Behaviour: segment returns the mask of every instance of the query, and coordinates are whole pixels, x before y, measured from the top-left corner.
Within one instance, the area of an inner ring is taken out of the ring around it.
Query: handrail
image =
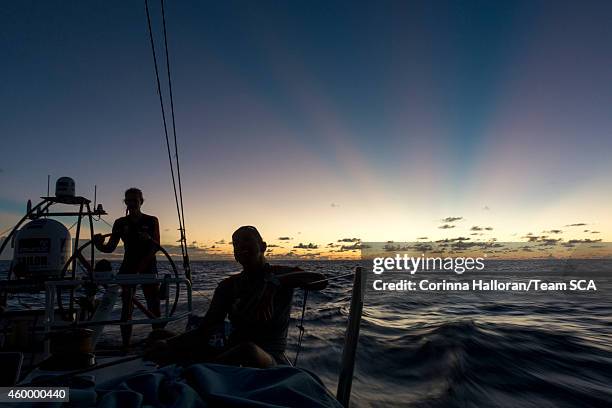
[[[67,322],[61,325],[55,324],[54,311],[55,298],[58,286],[73,289],[91,281],[88,280],[67,280],[49,281],[45,282],[45,315],[44,326],[47,333],[54,327],[93,327],[103,325],[127,325],[148,324],[163,323],[180,320],[191,314],[193,310],[191,291],[191,282],[185,278],[174,278],[170,277],[158,278],[152,278],[141,275],[125,275],[118,278],[114,276],[110,278],[96,280],[97,284],[120,285],[130,285],[158,283],[177,284],[185,284],[187,295],[187,311],[174,315],[175,304],[171,316],[166,313],[167,317],[161,317],[153,319],[121,320],[88,321],[80,322]]]

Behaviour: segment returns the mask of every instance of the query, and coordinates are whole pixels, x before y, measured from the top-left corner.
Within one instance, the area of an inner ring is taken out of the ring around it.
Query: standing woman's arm
[[[120,219],[117,219],[113,225],[111,236],[106,244],[104,243],[104,239],[101,234],[95,234],[93,238],[93,243],[96,248],[100,251],[106,253],[112,253],[116,248],[119,242],[121,234],[121,230]]]
[[[152,239],[157,245],[160,245],[160,235],[159,222],[157,217],[153,217],[154,225]]]

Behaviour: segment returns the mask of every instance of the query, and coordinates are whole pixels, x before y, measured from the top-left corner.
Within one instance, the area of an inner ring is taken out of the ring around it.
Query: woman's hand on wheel
[[[104,239],[103,235],[98,233],[94,235],[92,241],[93,243],[96,247],[104,245],[105,237]]]

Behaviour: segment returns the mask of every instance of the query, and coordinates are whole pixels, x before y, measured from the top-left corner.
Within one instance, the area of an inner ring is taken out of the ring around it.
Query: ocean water
[[[580,292],[571,291],[515,293],[491,292],[377,292],[370,287],[374,275],[368,273],[369,289],[366,293],[352,394],[352,407],[559,407],[612,406],[612,286],[610,276],[612,265],[609,261],[577,261],[571,264],[548,261],[498,261],[488,263],[486,273],[455,275],[431,272],[414,275],[412,279],[459,281],[475,279],[509,281],[524,281],[530,278],[555,280],[594,279],[598,291]],[[351,294],[351,277],[333,280],[325,290],[309,294],[305,323],[306,330],[298,365],[316,373],[335,394]],[[203,315],[216,285],[223,277],[240,269],[235,262],[193,262],[194,278],[194,312]],[[297,261],[280,263],[300,266],[305,269],[324,273],[333,278],[355,269],[359,261]],[[289,335],[288,357],[293,360],[298,331],[295,327],[301,311],[302,291],[297,289]],[[101,346],[116,344],[120,340],[118,328],[107,328]],[[382,275],[385,281],[410,279],[409,274]],[[150,329],[145,325],[134,332],[136,340],[145,337]],[[181,330],[182,324],[169,325],[170,329]]]

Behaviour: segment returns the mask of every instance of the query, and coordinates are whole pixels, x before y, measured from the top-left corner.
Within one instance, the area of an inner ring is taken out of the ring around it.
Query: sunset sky
[[[525,241],[530,236],[612,241],[612,23],[612,1],[511,1],[259,2],[205,2],[167,1],[166,10],[188,237],[201,255],[226,251],[232,231],[242,224],[256,225],[277,256],[289,253],[329,255],[357,241],[410,241],[426,237],[431,240],[461,236],[484,240]],[[4,3],[0,11],[1,89],[0,231],[6,230],[23,215],[26,201],[45,194],[47,177],[73,176],[78,194],[93,198],[93,185],[109,214],[107,221],[123,215],[122,194],[127,187],[138,186],[145,192],[144,212],[160,217],[163,243],[174,243],[179,235],[143,2],[17,1]],[[150,0],[159,56],[162,50],[159,2]],[[100,233],[110,228],[99,222]]]

